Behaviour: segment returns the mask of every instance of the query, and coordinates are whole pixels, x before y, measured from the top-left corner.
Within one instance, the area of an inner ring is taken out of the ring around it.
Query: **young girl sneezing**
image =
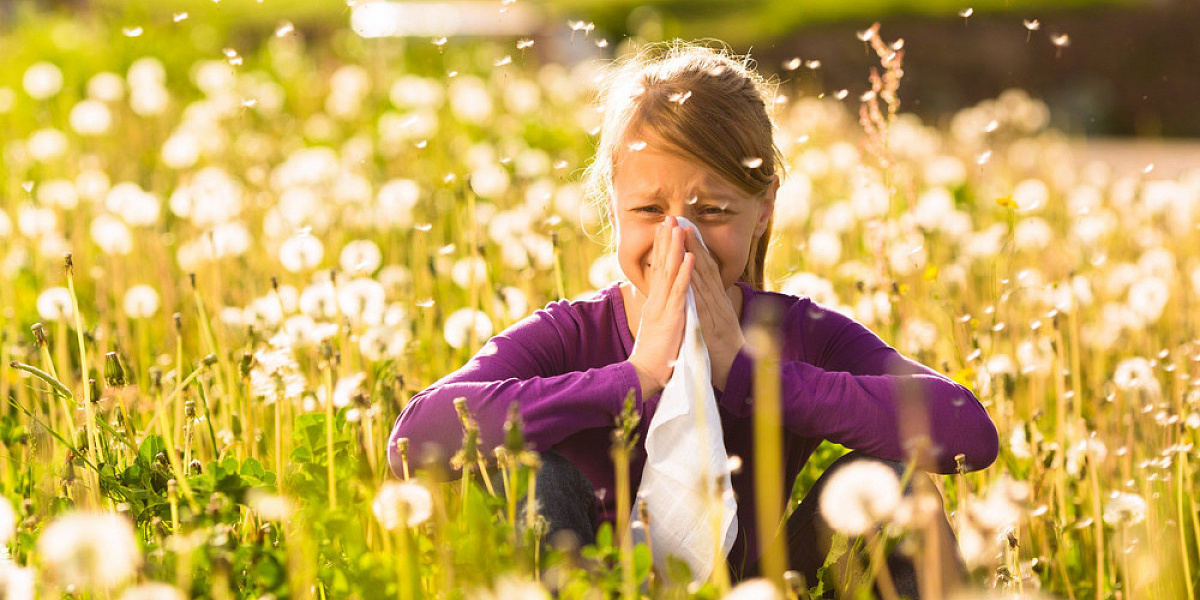
[[[900,469],[914,457],[901,428],[901,414],[918,408],[926,416],[928,442],[921,468],[940,473],[955,473],[957,456],[970,470],[989,466],[998,453],[997,432],[987,412],[968,389],[897,352],[860,323],[808,299],[764,290],[764,268],[784,159],[775,144],[767,84],[746,64],[720,51],[688,44],[676,44],[617,63],[603,92],[604,121],[595,158],[587,173],[587,185],[607,216],[623,279],[582,300],[552,302],[491,339],[468,363],[413,397],[395,423],[389,453],[393,470],[401,471],[395,439],[409,439],[408,462],[417,466],[435,455],[445,462],[462,446],[463,431],[453,401],[461,397],[479,425],[480,450],[487,456],[504,440],[503,427],[510,405],[517,404],[527,441],[544,457],[537,485],[538,501],[552,531],[570,531],[584,544],[592,543],[599,523],[616,521],[614,466],[610,458],[611,433],[632,389],[641,422],[631,464],[631,485],[636,491],[646,457],[643,441],[680,353],[685,330],[687,293],[690,288],[711,368],[710,378],[727,453],[742,458],[742,468],[730,475],[739,527],[727,560],[735,580],[759,573],[752,417],[755,401],[755,354],[742,329],[759,315],[775,314],[780,345],[784,494],[821,441],[828,440],[854,451],[830,468],[787,521],[788,568],[800,570],[811,584],[825,556],[817,537],[829,534],[816,507],[817,494],[828,474],[843,464],[863,460],[879,461]],[[902,593],[917,594],[901,567],[892,572]],[[680,216],[696,227],[683,227]]]

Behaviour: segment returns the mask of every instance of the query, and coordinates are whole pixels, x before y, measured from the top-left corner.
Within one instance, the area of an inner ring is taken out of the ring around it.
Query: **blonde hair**
[[[683,154],[700,162],[719,176],[751,196],[762,197],[770,190],[777,174],[782,176],[783,156],[774,141],[774,123],[770,113],[773,107],[774,87],[753,69],[753,62],[747,57],[736,57],[723,47],[716,49],[694,43],[677,41],[649,46],[631,57],[614,62],[600,91],[604,117],[597,151],[585,174],[585,186],[588,197],[610,225],[609,202],[613,195],[613,179],[619,147],[626,135],[645,126]],[[769,222],[763,234],[752,241],[749,260],[741,278],[755,288],[762,288],[765,257],[773,225]]]

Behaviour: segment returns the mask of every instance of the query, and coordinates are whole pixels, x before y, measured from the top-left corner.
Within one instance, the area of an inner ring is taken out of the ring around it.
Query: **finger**
[[[695,260],[695,255],[690,252],[686,252],[682,258],[677,276],[671,288],[671,300],[681,305],[685,305],[687,291],[691,283],[694,270]]]
[[[671,227],[665,266],[667,270],[667,281],[672,282],[676,279],[684,256],[684,252],[683,231],[678,227]]]
[[[655,228],[654,239],[650,259],[650,295],[655,295],[656,291],[661,289],[663,284],[661,275],[663,264],[662,257],[664,253],[666,235],[666,227],[659,226]]]

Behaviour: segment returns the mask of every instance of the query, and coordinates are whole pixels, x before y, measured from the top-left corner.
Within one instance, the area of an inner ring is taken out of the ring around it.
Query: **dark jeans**
[[[566,458],[553,450],[541,453],[542,466],[537,479],[537,500],[549,526],[546,539],[556,541],[569,534],[580,546],[594,544],[600,523],[598,502],[588,478]],[[833,473],[851,463],[866,460],[880,462],[894,469],[899,477],[905,472],[905,464],[880,459],[855,451],[837,459],[820,477],[795,511],[789,516],[786,527],[789,569],[800,572],[809,586],[816,584],[818,569],[824,564],[832,539],[832,531],[819,512],[819,496]],[[942,577],[941,589],[947,591],[965,580],[966,570],[957,553],[953,532],[942,511],[934,516],[944,560],[940,566]],[[915,598],[919,596],[915,567],[911,558],[894,550],[887,557],[887,565],[898,593],[903,597]],[[740,573],[730,570],[733,581],[739,581],[760,575],[760,566],[754,563]],[[917,478],[930,478],[924,472],[914,472],[905,493],[911,494]],[[526,499],[520,501],[523,508]]]

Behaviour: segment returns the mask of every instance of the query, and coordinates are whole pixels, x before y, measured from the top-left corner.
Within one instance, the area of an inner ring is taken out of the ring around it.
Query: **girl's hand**
[[[686,320],[686,297],[696,256],[685,250],[685,232],[672,217],[667,217],[656,231],[651,253],[647,296],[642,308],[634,347],[628,360],[635,367],[641,387],[642,398],[647,399],[662,390],[670,379],[682,342]]]
[[[733,362],[738,353],[746,343],[737,312],[721,280],[719,269],[712,257],[703,247],[695,230],[688,229],[686,246],[690,254],[696,257],[692,287],[696,301],[697,311],[706,346],[709,352],[712,374],[712,382],[717,389],[723,391]]]

